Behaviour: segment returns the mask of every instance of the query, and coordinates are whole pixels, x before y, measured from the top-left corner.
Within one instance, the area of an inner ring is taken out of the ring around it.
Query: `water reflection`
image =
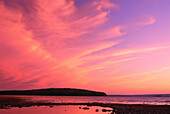
[[[0,114],[107,114],[110,113],[108,114],[112,113],[107,111],[106,112],[102,112],[106,109],[107,110],[113,110],[110,108],[106,108],[95,106],[90,107],[82,106],[55,106],[51,107],[47,106],[39,106],[41,107],[33,106],[35,107],[31,107],[27,108],[29,107],[17,108],[13,108],[6,110],[8,109],[2,109],[0,110]]]

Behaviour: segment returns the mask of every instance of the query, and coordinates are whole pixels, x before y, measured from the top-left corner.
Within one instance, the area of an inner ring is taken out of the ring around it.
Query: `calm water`
[[[60,103],[64,102],[65,103],[69,102],[74,103],[81,103],[96,102],[109,103],[113,103],[130,104],[144,104],[161,105],[170,105],[170,97],[120,97],[110,96],[106,96],[98,97],[100,96],[95,97],[91,96],[14,96],[17,97],[22,97],[32,101],[41,101],[45,102]]]
[[[0,96],[1,97],[17,97],[26,99],[28,101],[36,101],[34,102],[40,101],[45,102],[60,103],[64,102],[65,103],[69,102],[74,103],[84,103],[93,102],[112,103],[131,104],[143,104],[162,105],[170,105],[170,97],[125,97],[105,96],[101,97],[83,96]],[[102,109],[106,109],[111,110],[111,108],[98,107],[96,106],[88,107],[91,109],[87,110],[83,110],[82,108],[80,109],[79,107],[87,107],[85,106],[53,106],[55,107],[44,106],[36,107],[38,106],[35,106],[31,107],[16,108],[6,109],[0,109],[0,114],[108,114],[108,112],[102,112]],[[100,111],[96,112],[96,110],[97,109]]]
[[[48,106],[43,106],[39,107],[35,106],[33,107],[26,108],[28,107],[22,108],[17,108],[7,109],[9,110],[5,109],[0,109],[0,114],[108,114],[108,112],[102,112],[102,108],[103,109],[113,110],[110,108],[104,108],[95,106],[91,107],[88,107],[91,109],[87,110],[79,109],[79,106],[55,106],[51,108]],[[98,109],[99,111],[97,112],[94,110]]]

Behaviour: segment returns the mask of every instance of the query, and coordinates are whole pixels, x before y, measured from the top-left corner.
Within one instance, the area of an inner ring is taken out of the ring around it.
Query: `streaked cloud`
[[[68,0],[1,0],[0,3],[0,60],[0,89],[29,89],[36,88],[59,87],[71,87],[78,88],[97,89],[102,91],[113,86],[120,87],[126,86],[126,83],[133,83],[130,88],[135,89],[135,81],[145,84],[154,79],[154,75],[164,72],[168,71],[170,66],[169,61],[169,53],[170,48],[168,40],[169,36],[166,32],[166,29],[159,33],[154,31],[160,30],[160,20],[159,15],[151,11],[149,12],[144,9],[144,11],[135,10],[133,4],[129,4],[131,9],[127,11],[124,2],[107,0],[82,1]],[[144,7],[137,3],[136,3],[135,7]],[[149,25],[155,24],[155,28],[149,27]],[[132,26],[138,29],[131,29]],[[121,91],[117,90],[116,91],[121,94]],[[141,67],[142,66],[147,66],[147,68]]]
[[[97,10],[99,10],[111,8],[119,8],[119,7],[116,3],[112,3],[108,0],[96,0],[92,3],[97,6]]]
[[[159,46],[157,47],[150,47],[142,48],[132,49],[118,50],[113,50],[112,52],[108,51],[106,51],[106,52],[99,55],[94,55],[96,54],[90,55],[85,57],[84,59],[99,59],[111,56],[122,56],[131,54],[142,53],[146,53],[152,51],[154,51],[162,49],[170,48],[169,46]]]
[[[144,22],[140,22],[137,24],[142,25],[147,25],[154,24],[156,22],[156,18],[155,20],[154,16],[148,16],[144,17],[146,18]]]

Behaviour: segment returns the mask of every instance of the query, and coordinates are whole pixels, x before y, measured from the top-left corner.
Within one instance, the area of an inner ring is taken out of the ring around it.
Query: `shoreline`
[[[41,106],[48,106],[52,108],[54,106],[67,106],[71,105],[76,106],[88,106],[86,107],[95,106],[99,106],[104,108],[109,107],[107,108],[112,108],[113,110],[112,109],[112,114],[114,113],[117,114],[129,113],[136,114],[140,113],[145,114],[169,114],[170,112],[170,105],[155,105],[139,104],[122,104],[106,103],[99,103],[95,102],[91,103],[52,103],[48,102],[50,103],[36,102],[37,103],[31,102],[19,103],[15,102],[17,103],[12,103],[4,104],[0,103],[0,109],[8,109],[16,107],[20,108],[24,107]]]
[[[109,103],[94,102],[90,103],[74,103],[70,102],[66,103],[54,103],[42,101],[38,101],[34,102],[35,101],[29,101],[29,99],[20,98],[16,97],[0,97],[0,109],[10,109],[16,107],[20,108],[24,107],[41,106],[48,106],[52,108],[54,106],[67,106],[71,105],[78,106],[84,106],[88,107],[95,106],[99,106],[105,108],[112,108],[111,114],[170,114],[170,105],[157,105],[139,104],[127,104]]]

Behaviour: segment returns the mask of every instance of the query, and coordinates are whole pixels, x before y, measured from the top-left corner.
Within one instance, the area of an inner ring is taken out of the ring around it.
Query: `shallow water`
[[[102,112],[102,108],[103,109],[113,110],[110,108],[104,108],[95,106],[89,107],[91,109],[87,110],[82,109],[83,107],[87,107],[86,106],[55,106],[51,107],[47,106],[39,106],[41,107],[33,106],[35,107],[31,107],[27,108],[29,107],[17,108],[13,108],[6,110],[8,109],[0,109],[0,114],[107,114],[111,112]],[[98,109],[99,111],[97,112],[94,110]],[[80,107],[82,108],[80,109],[79,107]]]
[[[107,96],[11,96],[9,97],[14,97],[25,98],[29,101],[36,101],[34,102],[39,101],[45,102],[60,103],[69,103],[67,102],[74,103],[90,103],[94,102],[111,103],[128,104],[143,104],[160,105],[170,105],[170,97],[123,97]],[[1,97],[7,97],[5,96],[0,96]]]

